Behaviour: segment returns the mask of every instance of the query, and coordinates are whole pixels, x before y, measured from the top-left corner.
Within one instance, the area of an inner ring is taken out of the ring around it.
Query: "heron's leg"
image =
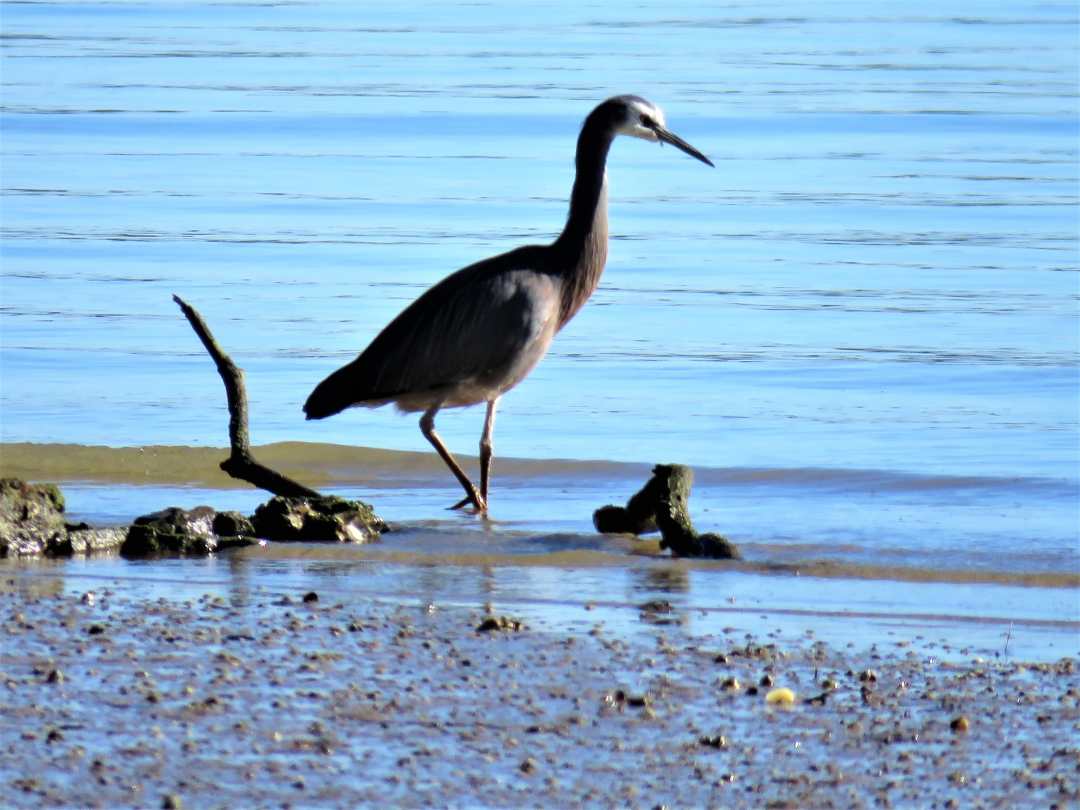
[[[424,436],[432,445],[463,487],[466,493],[466,498],[451,508],[459,508],[471,502],[479,512],[486,512],[486,504],[485,500],[445,446],[435,430],[434,419],[439,409],[437,406],[431,408],[422,415],[420,422],[420,427]]]
[[[491,461],[493,456],[493,433],[496,410],[499,398],[497,397],[487,403],[487,408],[482,436],[480,442],[479,454],[480,464],[480,490],[482,498],[487,503]]]

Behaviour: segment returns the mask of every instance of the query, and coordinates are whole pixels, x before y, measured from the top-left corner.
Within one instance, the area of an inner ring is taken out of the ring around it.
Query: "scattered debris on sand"
[[[1080,803],[1080,678],[1074,659],[1034,663],[976,658],[946,661],[910,649],[839,649],[811,639],[789,638],[766,644],[749,635],[691,633],[683,626],[643,623],[636,633],[590,632],[561,605],[557,622],[531,615],[529,630],[478,605],[399,604],[319,593],[246,587],[189,598],[134,597],[98,586],[90,597],[70,590],[70,581],[23,575],[11,565],[0,581],[0,634],[4,655],[0,684],[0,793],[5,807],[414,806],[855,807],[1067,807]]]

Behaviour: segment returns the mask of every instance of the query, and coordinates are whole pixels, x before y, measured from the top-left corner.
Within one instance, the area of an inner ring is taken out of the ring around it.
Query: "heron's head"
[[[666,128],[664,113],[658,106],[641,97],[633,95],[623,95],[611,98],[603,104],[611,105],[615,114],[615,130],[617,134],[627,135],[650,141],[670,144],[710,166],[714,165],[706,156]]]

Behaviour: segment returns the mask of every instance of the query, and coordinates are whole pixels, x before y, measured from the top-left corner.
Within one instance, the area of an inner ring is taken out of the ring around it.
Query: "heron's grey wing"
[[[552,276],[525,268],[473,266],[448,278],[428,291],[386,328],[357,361],[366,366],[375,395],[391,396],[455,388],[505,390],[520,380],[542,356],[555,330],[559,308],[559,291]],[[488,397],[479,395],[472,402]]]
[[[311,394],[303,407],[309,419],[324,418],[356,404],[396,401],[405,408],[409,396],[413,407],[429,407],[432,403],[466,404],[495,396],[516,384],[543,355],[557,327],[560,294],[556,277],[533,269],[541,265],[542,257],[536,248],[522,248],[464,268],[440,281],[397,316],[354,361],[329,375]]]

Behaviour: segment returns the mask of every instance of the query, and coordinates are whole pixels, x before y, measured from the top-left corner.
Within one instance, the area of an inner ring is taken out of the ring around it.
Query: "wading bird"
[[[620,95],[604,101],[586,117],[577,142],[576,171],[566,225],[557,239],[549,245],[525,246],[462,268],[430,288],[396,317],[355,360],[330,375],[315,388],[303,406],[308,420],[325,418],[353,406],[378,407],[392,402],[403,412],[423,412],[419,428],[464,488],[465,497],[451,509],[470,505],[483,514],[487,509],[495,410],[500,397],[524,379],[544,355],[556,333],[575,315],[597,287],[606,260],[608,235],[605,163],[611,144],[618,134],[672,145],[712,167],[706,156],[665,128],[664,114],[655,104],[634,95]],[[435,429],[435,417],[441,408],[469,406],[483,402],[488,406],[479,447],[480,483],[479,491],[443,443]]]

